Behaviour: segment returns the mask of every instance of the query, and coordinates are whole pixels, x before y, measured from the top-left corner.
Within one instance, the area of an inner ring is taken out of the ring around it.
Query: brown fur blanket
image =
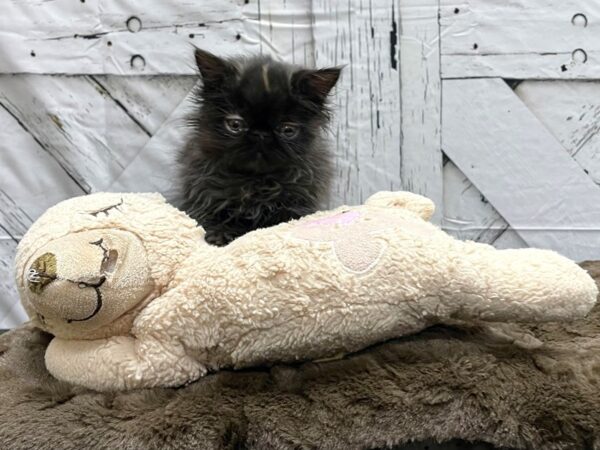
[[[507,342],[515,336],[514,329],[505,340],[500,333],[483,326],[438,326],[409,337],[388,342],[336,361],[217,373],[184,388],[147,390],[104,395],[55,381],[44,369],[43,354],[50,337],[25,326],[0,336],[0,449],[61,449],[112,448],[116,449],[233,448],[277,449],[298,448],[347,449],[395,448],[414,440],[448,441],[454,439],[488,442],[496,446],[523,449],[600,449],[600,307],[596,307],[589,317],[576,323],[522,326],[523,335],[516,344]],[[588,263],[583,265],[600,281],[600,263]],[[545,344],[529,350],[535,336]]]

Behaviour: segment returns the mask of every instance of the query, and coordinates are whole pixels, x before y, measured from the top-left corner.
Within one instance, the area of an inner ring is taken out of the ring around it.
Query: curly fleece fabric
[[[557,323],[522,325],[520,332],[544,343],[540,348],[527,349],[502,341],[486,327],[434,327],[412,336],[393,340],[337,361],[296,365],[278,365],[271,368],[218,372],[181,389],[158,388],[120,393],[98,393],[55,380],[44,368],[44,352],[51,337],[26,326],[0,336],[0,439],[2,449],[144,449],[269,449],[311,448],[349,450],[415,447],[405,445],[414,440],[448,441],[455,439],[485,442],[497,447],[524,450],[588,450],[600,448],[600,309],[598,304],[587,318],[566,324]],[[600,282],[600,261],[582,264],[596,280]],[[432,450],[444,448],[428,444]]]
[[[359,206],[347,206],[249,233],[222,249],[205,244],[194,221],[165,202],[159,195],[123,194],[95,194],[64,201],[44,214],[21,241],[17,258],[17,280],[25,308],[40,327],[56,336],[46,351],[46,367],[57,378],[98,390],[116,390],[160,386],[180,386],[218,369],[249,367],[266,363],[319,359],[355,351],[391,338],[414,333],[436,323],[446,323],[450,319],[498,321],[535,321],[568,320],[583,317],[596,302],[597,288],[589,276],[574,263],[554,252],[534,249],[497,250],[488,245],[458,241],[427,221],[434,209],[431,200],[408,192],[379,192]],[[40,290],[27,277],[50,253],[56,261],[56,280]],[[119,253],[114,272],[103,271],[103,253]]]

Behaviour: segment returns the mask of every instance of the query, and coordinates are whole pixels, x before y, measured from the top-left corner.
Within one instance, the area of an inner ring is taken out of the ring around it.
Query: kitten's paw
[[[216,232],[212,231],[210,232],[206,232],[205,237],[205,241],[211,245],[220,246],[225,246],[230,243],[234,239],[229,234],[222,232]]]

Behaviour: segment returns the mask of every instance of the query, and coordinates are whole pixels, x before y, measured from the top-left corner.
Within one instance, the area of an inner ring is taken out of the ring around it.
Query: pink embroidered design
[[[339,213],[333,216],[315,220],[307,222],[299,226],[314,227],[326,225],[348,225],[356,221],[360,217],[360,213],[357,211],[351,211]]]
[[[382,232],[393,228],[399,228],[416,237],[423,237],[427,235],[427,228],[417,221],[399,215],[395,212],[383,210],[366,210],[362,209],[339,213],[331,216],[300,223],[290,232],[294,237],[314,242],[327,242],[331,244],[334,253],[339,262],[348,270],[357,273],[363,274],[375,269],[384,255],[388,245],[386,239]]]

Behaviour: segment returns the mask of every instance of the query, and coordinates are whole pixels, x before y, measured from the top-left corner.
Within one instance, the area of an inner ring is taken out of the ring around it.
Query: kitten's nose
[[[269,131],[257,130],[252,130],[251,134],[256,138],[262,140],[264,140],[269,137],[270,133]]]
[[[30,267],[26,276],[29,288],[33,293],[40,294],[46,285],[57,279],[57,267],[56,256],[51,253],[45,253],[37,258]]]

